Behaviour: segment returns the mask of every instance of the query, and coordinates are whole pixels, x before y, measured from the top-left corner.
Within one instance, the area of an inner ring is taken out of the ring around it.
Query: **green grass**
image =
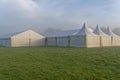
[[[91,49],[83,48],[65,48],[47,47],[43,47],[19,48],[9,48],[1,47],[0,50],[0,80],[120,80],[120,47],[108,48],[89,48]]]

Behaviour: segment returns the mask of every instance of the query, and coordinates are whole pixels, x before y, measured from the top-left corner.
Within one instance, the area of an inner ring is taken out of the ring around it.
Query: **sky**
[[[81,28],[82,24],[85,23],[89,26],[95,27],[96,25],[103,26],[109,26],[113,28],[116,27],[120,27],[120,0],[0,0],[0,35],[16,32],[23,31],[28,29],[32,29],[38,32],[43,33],[50,29],[63,30],[77,29]]]

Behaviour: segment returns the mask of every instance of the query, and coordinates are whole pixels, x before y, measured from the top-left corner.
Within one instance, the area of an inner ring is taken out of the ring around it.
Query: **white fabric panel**
[[[111,46],[111,36],[100,36],[100,41],[101,45],[100,43],[101,47],[103,47]]]
[[[2,46],[2,40],[0,40],[0,46]]]
[[[31,45],[29,46],[45,46],[45,38],[41,38],[43,39],[31,39]]]
[[[86,45],[86,37],[84,36],[70,36],[70,46],[73,47],[85,47]]]
[[[112,36],[111,39],[112,46],[120,46],[120,37],[118,36]]]
[[[55,37],[49,37],[51,38],[47,38],[47,40],[46,45],[49,46],[57,46],[57,38]]]
[[[16,35],[12,36],[11,41],[11,46],[14,47],[27,46],[44,46],[45,45],[45,41],[43,36],[31,30],[27,30],[27,31],[20,33]]]
[[[44,46],[45,44],[45,38],[41,35],[33,31],[30,31],[30,42],[31,40],[30,46]]]
[[[20,39],[14,38],[12,38],[11,43],[12,44],[11,47],[19,47],[26,46],[30,46],[29,43],[29,39],[22,39],[18,38]]]
[[[0,42],[0,46],[4,46],[9,47],[11,44],[11,40],[9,39],[1,39]]]
[[[69,47],[69,37],[58,37],[57,40],[57,46]]]
[[[86,40],[87,38],[86,43],[87,47],[100,47],[100,40],[99,36],[86,36]]]

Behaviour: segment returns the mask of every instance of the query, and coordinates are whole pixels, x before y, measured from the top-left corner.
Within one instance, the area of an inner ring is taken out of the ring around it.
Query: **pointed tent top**
[[[94,35],[96,34],[92,33],[86,25],[84,22],[82,29],[78,32],[77,32],[74,34],[72,35]]]
[[[97,23],[96,28],[99,28],[99,25]]]
[[[83,27],[86,27],[86,23],[84,21]]]
[[[108,25],[106,33],[107,34],[110,36],[118,36],[114,33],[113,32],[110,28]]]
[[[108,35],[104,33],[98,25],[97,25],[94,31],[92,32],[97,35],[102,35],[106,36]]]

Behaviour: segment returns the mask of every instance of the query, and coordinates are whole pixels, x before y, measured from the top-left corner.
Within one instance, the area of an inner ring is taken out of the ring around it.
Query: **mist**
[[[32,29],[40,33],[44,33],[51,30],[48,29],[57,30],[64,30],[79,29],[81,28],[83,23],[86,22],[87,24],[87,26],[91,26],[94,27],[98,24],[100,26],[109,26],[112,28],[120,27],[119,18],[120,20],[120,1],[118,0],[99,0],[101,1],[95,0],[91,0],[93,1],[87,0],[68,0],[70,1],[64,0],[0,0],[0,35],[16,32],[23,31],[28,29]]]

